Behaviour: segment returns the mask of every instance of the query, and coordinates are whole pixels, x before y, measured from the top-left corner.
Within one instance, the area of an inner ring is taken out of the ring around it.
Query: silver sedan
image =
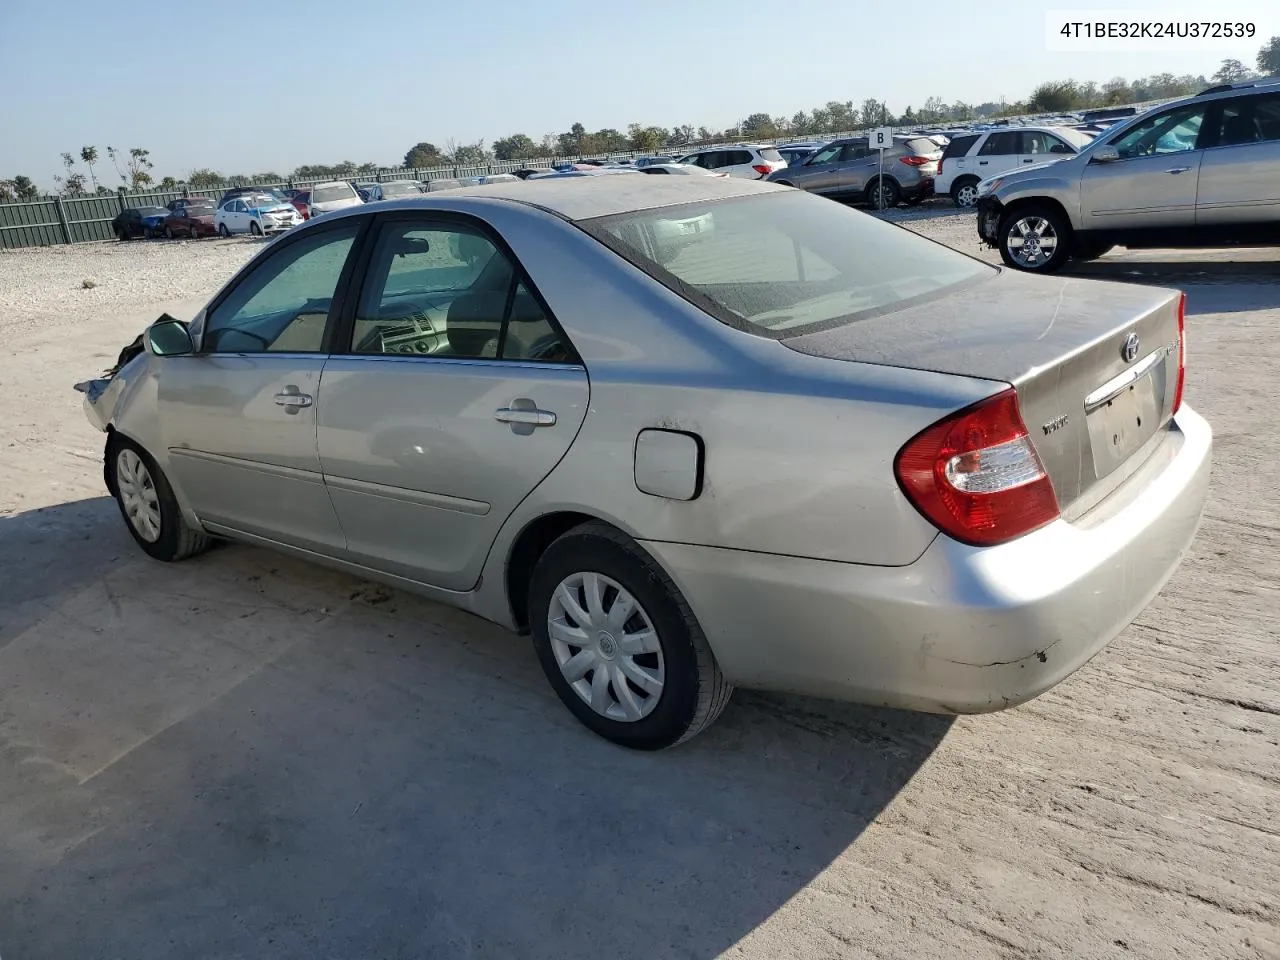
[[[819,196],[743,179],[640,176],[496,184],[341,211],[311,222],[265,248],[188,323],[165,316],[125,350],[109,376],[79,384],[91,423],[105,431],[105,479],[138,546],[159,561],[194,557],[215,537],[263,545],[420,593],[530,635],[552,687],[584,725],[619,744],[653,750],[683,741],[713,722],[736,684],[952,714],[1002,709],[1040,694],[1079,668],[1139,613],[1171,575],[1198,528],[1210,470],[1211,428],[1184,403],[1183,295],[1168,290],[1007,273]]]

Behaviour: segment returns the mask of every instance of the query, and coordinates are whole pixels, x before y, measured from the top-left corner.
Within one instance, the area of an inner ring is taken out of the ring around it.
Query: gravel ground
[[[100,438],[87,427],[70,383],[98,369],[162,309],[187,315],[256,249],[250,241],[88,246],[0,255],[0,407],[7,421],[0,457],[0,950],[8,958],[228,957],[817,958],[1280,958],[1280,504],[1280,441],[1274,428],[1280,346],[1280,271],[1274,251],[1111,253],[1082,273],[1185,286],[1189,293],[1189,400],[1217,431],[1214,485],[1201,533],[1179,573],[1133,626],[1069,681],[1028,705],[995,715],[950,719],[740,692],[714,728],[678,750],[646,756],[614,749],[580,728],[548,690],[529,644],[461,613],[258,550],[230,545],[189,564],[154,565],[133,546],[101,484]],[[942,209],[893,212],[909,228],[973,252],[971,217]]]

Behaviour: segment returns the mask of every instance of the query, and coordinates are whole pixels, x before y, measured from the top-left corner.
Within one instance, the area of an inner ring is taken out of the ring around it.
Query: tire
[[[1000,253],[1005,264],[1015,269],[1036,273],[1051,273],[1061,269],[1069,259],[1071,252],[1071,234],[1069,224],[1060,212],[1047,204],[1032,203],[1014,208],[1003,216],[999,225],[998,242]],[[1051,237],[1053,241],[1052,251],[1046,254],[1044,242]],[[1026,243],[1034,236],[1035,243]]]
[[[1115,244],[1087,244],[1078,242],[1073,244],[1073,248],[1070,255],[1072,260],[1084,262],[1095,260],[1103,256],[1114,248]]]
[[[956,207],[961,208],[971,208],[977,205],[977,186],[980,181],[977,177],[959,177],[952,185],[950,195]]]
[[[219,236],[225,239],[230,237],[230,231],[225,223],[220,223],[218,226],[218,232]]]
[[[142,447],[128,439],[114,434],[106,453],[109,484],[128,529],[137,544],[152,558],[165,562],[175,562],[195,555],[207,549],[211,540],[207,534],[191,527],[184,518],[164,474]]]
[[[164,235],[166,239],[171,240],[177,239],[175,235],[171,226],[166,226],[164,229]]]
[[[878,177],[870,182],[866,189],[866,203],[874,209],[892,209],[899,204],[901,197],[900,191],[897,184],[891,179]]]
[[[126,242],[129,239],[127,231],[124,227],[117,228],[116,235],[117,239],[122,242]]]
[[[189,233],[189,238],[192,240],[196,240],[200,239],[199,228],[193,224],[190,228]]]
[[[534,645],[547,678],[565,706],[590,730],[617,744],[638,750],[658,750],[681,743],[707,728],[723,710],[734,690],[721,672],[699,623],[673,581],[634,541],[609,525],[591,521],[567,532],[549,546],[537,563],[529,587],[529,616]],[[621,623],[610,620],[624,594],[634,602],[633,612]],[[653,651],[642,645],[628,655],[626,637],[654,636]],[[590,583],[598,583],[598,605],[586,600]],[[597,607],[598,630],[581,628],[591,623],[591,607]],[[647,677],[643,687],[628,679],[640,675]],[[598,698],[603,709],[593,707],[586,697]],[[602,675],[608,678],[599,688],[595,680]],[[574,635],[581,636],[584,643],[574,644]],[[572,616],[575,605],[582,620]]]
[[[249,233],[254,236],[261,236],[263,233],[262,229],[256,221],[251,221]]]

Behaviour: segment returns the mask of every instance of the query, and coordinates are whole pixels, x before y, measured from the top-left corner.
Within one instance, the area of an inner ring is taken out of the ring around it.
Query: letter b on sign
[[[882,150],[888,148],[892,145],[892,128],[887,127],[873,129],[870,133],[869,138],[869,146],[871,150]]]

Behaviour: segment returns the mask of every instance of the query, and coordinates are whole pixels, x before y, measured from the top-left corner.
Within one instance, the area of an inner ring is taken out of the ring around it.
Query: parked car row
[[[1046,274],[1061,269],[1070,260],[1093,260],[1117,245],[1134,248],[1227,246],[1237,244],[1280,244],[1280,77],[1221,85],[1127,118],[1072,153],[1047,163],[1020,155],[1018,162],[973,184],[979,239],[998,250],[1005,263],[1016,269]],[[982,150],[965,151],[965,159],[977,158]],[[1013,131],[998,136],[1024,136]]]

